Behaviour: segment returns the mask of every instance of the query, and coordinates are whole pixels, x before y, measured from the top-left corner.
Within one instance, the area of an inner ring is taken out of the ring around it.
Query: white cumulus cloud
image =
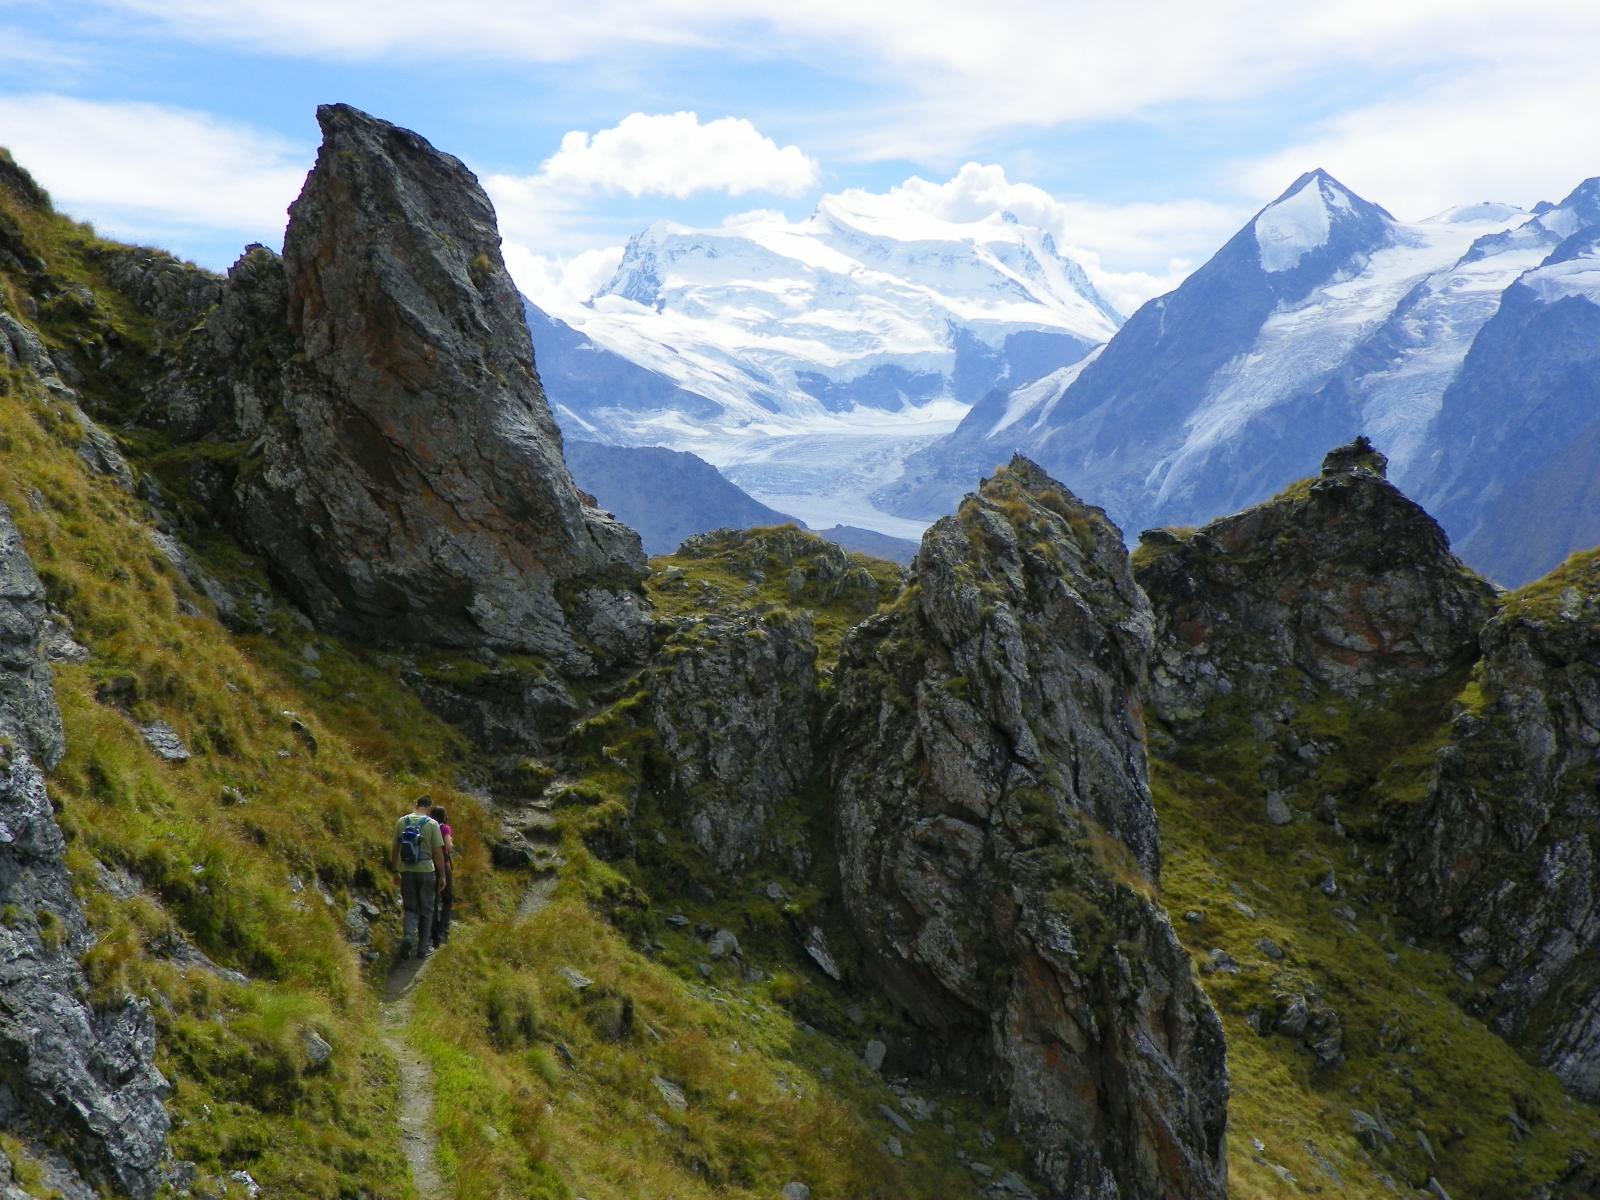
[[[947,181],[935,182],[914,176],[889,191],[888,196],[898,203],[951,221],[972,222],[1007,210],[1023,222],[1049,231],[1063,252],[1081,263],[1095,285],[1117,309],[1128,314],[1141,303],[1176,286],[1195,267],[1213,253],[1247,219],[1250,209],[1196,198],[1117,205],[1053,195],[1038,186],[1009,179],[1002,165],[968,162]],[[1105,267],[1107,261],[1117,264],[1118,270]]]
[[[658,195],[680,198],[702,191],[721,191],[735,196],[759,190],[792,197],[816,185],[819,175],[817,164],[795,145],[780,147],[745,118],[723,117],[702,123],[696,113],[682,111],[670,114],[630,113],[614,127],[596,132],[571,131],[563,137],[557,153],[543,163],[540,174],[551,185],[625,192],[631,196]]]
[[[1320,165],[1360,194],[1406,219],[1418,219],[1456,204],[1495,199],[1529,206],[1541,199],[1558,200],[1581,180],[1600,173],[1600,128],[1582,114],[1600,111],[1600,76],[1587,66],[1567,70],[1510,65],[1445,80],[1416,94],[1370,104],[1327,120],[1294,145],[1238,165],[1237,176],[1241,188],[1267,197],[1277,193],[1300,172]]]
[[[508,242],[502,247],[507,269],[523,294],[548,313],[561,316],[583,305],[612,278],[622,259],[625,247],[613,246],[585,250],[566,259],[537,254],[520,244]]]
[[[298,193],[312,158],[310,149],[261,131],[228,123],[198,112],[149,103],[91,101],[50,94],[0,95],[0,139],[51,194],[61,208],[115,233],[144,238],[200,230],[240,232],[243,239],[278,244],[285,226],[287,206]]]

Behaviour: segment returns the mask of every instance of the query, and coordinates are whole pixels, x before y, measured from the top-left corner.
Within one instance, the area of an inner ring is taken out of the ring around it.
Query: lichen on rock
[[[1473,703],[1459,707],[1440,750],[1429,795],[1400,828],[1391,871],[1414,916],[1430,931],[1447,936],[1465,969],[1499,978],[1492,1002],[1491,1024],[1504,1035],[1526,1045],[1572,1089],[1593,1102],[1600,1095],[1600,832],[1596,785],[1600,777],[1600,551],[1576,556],[1551,576],[1509,596],[1481,633],[1483,655],[1474,680]]]
[[[1283,701],[1325,690],[1344,697],[1417,685],[1473,661],[1478,629],[1493,611],[1493,588],[1456,560],[1439,525],[1384,478],[1384,459],[1362,440],[1329,452],[1321,477],[1297,483],[1271,500],[1186,533],[1147,530],[1135,559],[1138,581],[1154,602],[1158,634],[1149,692],[1154,711],[1180,731],[1198,732],[1206,709],[1222,698],[1270,718]]]

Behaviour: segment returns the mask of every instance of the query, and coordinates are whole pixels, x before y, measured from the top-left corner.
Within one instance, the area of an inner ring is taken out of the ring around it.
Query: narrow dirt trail
[[[407,1045],[406,1033],[411,1023],[415,988],[434,960],[432,956],[424,960],[409,958],[397,964],[388,975],[380,1008],[384,1046],[399,1065],[401,1100],[399,1117],[403,1147],[419,1200],[446,1200],[449,1191],[438,1167],[434,1080],[431,1066],[415,1048]],[[549,904],[558,880],[553,872],[536,877],[528,886],[518,906],[516,920],[534,916]]]
[[[558,881],[558,876],[554,872],[537,878],[529,885],[518,906],[517,919],[521,920],[531,917],[545,908],[551,900]]]
[[[401,1080],[401,1104],[399,1117],[403,1149],[409,1165],[417,1195],[423,1200],[446,1200],[447,1190],[437,1164],[437,1141],[434,1122],[435,1094],[432,1068],[415,1046],[407,1046],[405,1034],[411,1021],[415,986],[433,961],[431,957],[424,960],[409,958],[399,963],[389,972],[381,1005],[384,1046],[399,1065]]]

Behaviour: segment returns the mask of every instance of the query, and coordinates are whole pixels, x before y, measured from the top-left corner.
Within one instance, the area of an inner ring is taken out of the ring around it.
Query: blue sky
[[[62,208],[117,236],[161,245],[220,269],[249,241],[280,242],[284,212],[316,150],[315,104],[343,100],[417,130],[479,171],[500,211],[513,272],[530,292],[580,295],[630,233],[659,218],[702,225],[757,207],[803,216],[823,193],[857,187],[881,192],[920,176],[915,202],[961,219],[1003,206],[1048,227],[1124,310],[1177,281],[1302,170],[1319,165],[1405,219],[1488,197],[1531,205],[1600,172],[1599,3],[1547,0],[1492,6],[1472,0],[1345,0],[1337,5],[1257,0],[1124,0],[1119,5],[937,0],[661,0],[657,3],[374,0],[0,0],[0,140],[52,190]]]

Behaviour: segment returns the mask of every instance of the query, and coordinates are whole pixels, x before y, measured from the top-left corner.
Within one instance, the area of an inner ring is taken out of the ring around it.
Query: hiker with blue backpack
[[[431,817],[432,799],[424,794],[416,800],[413,812],[401,816],[396,824],[392,852],[392,867],[399,877],[404,913],[404,930],[400,957],[426,958],[430,950],[436,898],[446,885],[448,879],[443,837],[439,824]]]

